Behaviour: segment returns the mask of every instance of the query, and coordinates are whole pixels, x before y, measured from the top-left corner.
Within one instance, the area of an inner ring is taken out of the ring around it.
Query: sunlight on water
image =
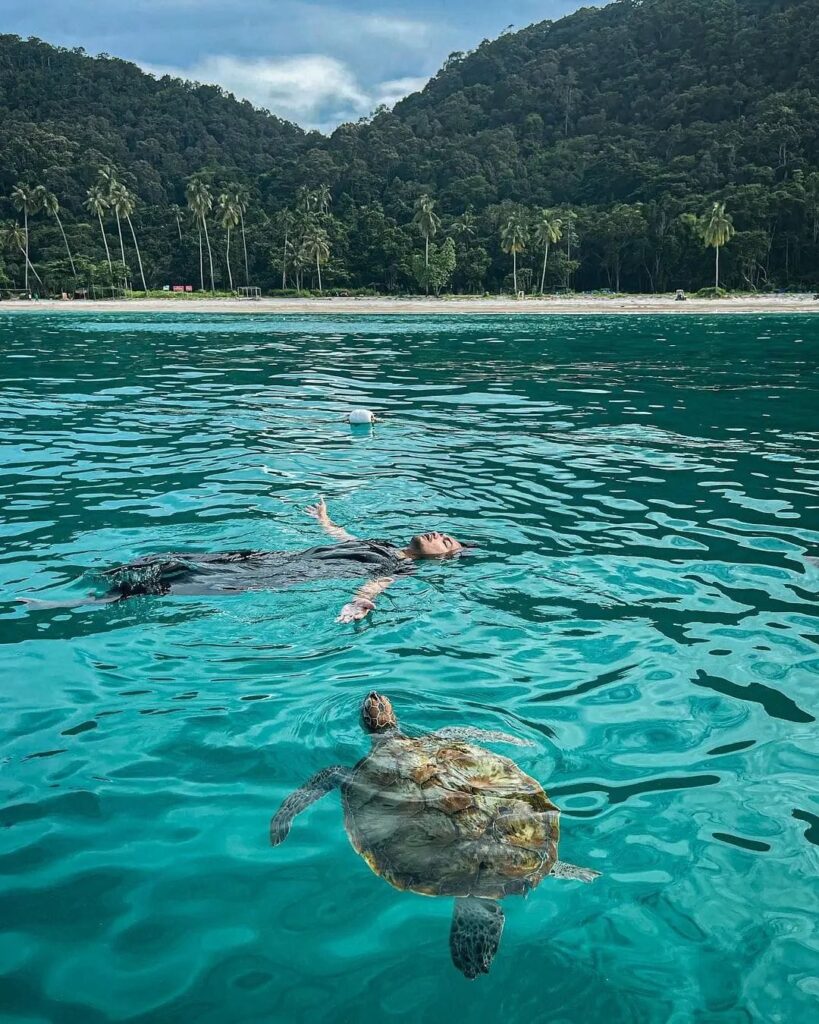
[[[806,317],[412,317],[0,316],[2,467],[0,529],[0,696],[3,730],[0,818],[0,1015],[4,1021],[107,1022],[389,1021],[724,1022],[807,1020],[819,992],[814,907],[819,815],[816,796],[819,560],[819,434],[816,430],[819,321]],[[511,733],[535,745],[498,749],[541,783],[562,812],[560,858],[603,872],[593,885],[547,878],[528,897],[505,900],[506,930],[490,975],[470,983],[454,970],[447,948],[453,901],[399,892],[374,875],[347,842],[337,793],[300,815],[282,847],[268,846],[268,819],[287,793],[327,764],[353,764],[370,749],[357,717],[360,700],[373,687],[390,695],[410,732],[463,724]],[[116,605],[37,609],[16,598],[71,602],[100,589],[97,571],[156,551],[307,548],[323,539],[303,508],[322,492],[335,519],[360,536],[406,541],[413,532],[441,529],[481,545],[470,559],[426,565],[390,589],[363,628],[333,622],[352,587],[344,578],[231,597],[139,597]],[[383,424],[352,431],[342,415],[358,405],[384,413]]]

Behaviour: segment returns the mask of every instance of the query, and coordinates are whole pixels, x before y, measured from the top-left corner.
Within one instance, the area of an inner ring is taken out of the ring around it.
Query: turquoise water
[[[147,317],[0,314],[1,387],[0,753],[0,1019],[4,1022],[370,1022],[725,1022],[806,1020],[819,994],[814,906],[819,816],[816,789],[819,550],[818,318],[802,317]],[[547,879],[528,897],[505,900],[506,930],[490,975],[470,983],[454,970],[447,951],[451,901],[398,892],[372,874],[346,841],[337,794],[301,815],[281,848],[268,847],[268,819],[286,793],[326,764],[355,762],[368,748],[358,725],[358,701],[372,687],[391,695],[404,724],[418,731],[458,723],[508,731],[536,745],[510,751],[563,810],[560,857],[604,873],[593,885]],[[349,580],[226,598],[138,598],[113,606],[37,610],[14,602],[20,596],[72,601],[95,589],[94,570],[163,549],[306,548],[322,536],[302,508],[323,491],[336,520],[360,535],[396,538],[437,527],[481,544],[480,553],[456,563],[430,564],[393,587],[365,627],[336,625]],[[340,417],[358,404],[389,414],[373,431],[353,432]]]

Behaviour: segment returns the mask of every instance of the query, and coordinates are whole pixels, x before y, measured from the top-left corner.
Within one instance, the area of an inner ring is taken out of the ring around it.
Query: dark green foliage
[[[714,250],[706,247],[696,225],[722,202],[737,232],[719,252],[720,284],[730,288],[815,287],[819,276],[819,15],[816,0],[618,0],[603,9],[589,9],[484,43],[470,55],[454,54],[424,90],[358,124],[340,126],[329,139],[301,130],[211,87],[150,78],[130,64],[0,35],[0,196],[8,197],[16,184],[43,185],[57,196],[70,250],[97,267],[105,261],[100,230],[82,204],[100,166],[111,163],[137,200],[133,217],[149,285],[200,281],[197,230],[184,212],[180,238],[172,206],[185,207],[185,185],[195,174],[216,194],[237,187],[247,190],[246,230],[251,283],[280,288],[285,258],[288,285],[312,286],[313,272],[299,253],[305,225],[294,222],[285,247],[285,208],[297,214],[299,188],[318,194],[328,185],[333,206],[319,211],[331,254],[320,271],[328,287],[403,291],[419,287],[416,256],[424,257],[425,240],[413,220],[420,196],[428,194],[441,221],[434,243],[437,254],[451,237],[457,263],[446,282],[419,282],[468,292],[512,288],[512,257],[501,250],[501,230],[515,209],[532,225],[538,211],[548,208],[563,221],[563,237],[549,249],[545,289],[692,290],[714,284]],[[40,211],[30,216],[30,260],[53,286],[64,279],[66,249],[54,218]],[[531,243],[515,255],[518,287],[539,291],[544,249]],[[227,286],[224,233],[213,216],[209,221],[217,287]],[[6,277],[20,283],[25,268],[17,250],[9,247],[2,256]],[[233,274],[244,282],[243,257],[237,232]],[[0,220],[20,220],[20,213],[2,199]],[[109,243],[118,251],[113,220],[108,217]]]
[[[412,275],[421,290],[432,291],[437,295],[448,285],[453,275],[456,265],[456,253],[455,244],[452,238],[448,238],[439,246],[430,243],[428,264],[425,260],[425,256],[420,253],[414,254],[411,261]]]

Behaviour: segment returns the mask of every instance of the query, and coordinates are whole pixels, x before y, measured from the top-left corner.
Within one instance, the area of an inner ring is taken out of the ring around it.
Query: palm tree
[[[282,265],[282,290],[286,290],[286,274],[289,232],[293,229],[294,219],[292,212],[288,209],[284,209],[278,213],[277,219],[283,230],[284,235]]]
[[[170,208],[171,212],[174,216],[178,232],[178,236],[180,243],[182,240],[181,219],[183,212],[182,208],[176,204],[172,204]]]
[[[326,231],[316,223],[309,225],[303,241],[303,249],[306,256],[315,261],[318,278],[319,293],[322,293],[321,268],[321,263],[328,261],[330,253],[328,236]]]
[[[732,238],[735,232],[731,218],[725,211],[725,203],[714,202],[710,217],[704,228],[703,239],[706,246],[713,246],[715,250],[715,288],[719,289],[719,249]]]
[[[200,236],[199,240],[200,256],[200,274],[203,292],[204,285],[201,239],[203,231],[208,251],[210,271],[211,291],[215,291],[212,253],[210,245],[207,227],[207,214],[212,209],[213,201],[212,194],[206,183],[199,178],[193,177],[189,182],[186,188],[186,195],[189,206],[197,220]]]
[[[293,255],[292,264],[295,275],[295,290],[301,291],[303,284],[303,272],[309,265],[311,260],[303,244],[300,247],[294,250]]]
[[[239,206],[235,194],[230,194],[226,192],[219,195],[217,199],[217,208],[220,218],[220,224],[226,231],[227,238],[226,249],[226,260],[229,279],[229,286],[231,293],[233,290],[233,281],[230,260],[230,237],[231,229],[237,226],[240,221]]]
[[[233,186],[233,200],[238,212],[242,237],[243,250],[246,280],[246,285],[249,285],[249,269],[244,218],[244,214],[247,210],[248,206],[248,199],[246,191],[242,188]]]
[[[123,236],[121,229],[121,219],[124,199],[121,189],[124,187],[112,176],[109,180],[107,200],[108,199],[108,207],[114,211],[121,251],[121,266],[126,289],[130,289],[130,274],[125,256]]]
[[[329,187],[325,184],[318,188],[314,195],[315,208],[321,213],[325,215],[329,214],[329,208],[332,202],[332,195]]]
[[[27,250],[27,236],[25,231],[19,224],[16,223],[7,225],[3,230],[2,235],[2,240],[3,246],[14,250],[18,250],[24,258],[26,289],[28,293],[28,271],[29,267],[42,288],[44,287],[42,281],[33,265],[30,261]]]
[[[113,268],[107,239],[104,228],[103,217],[103,213],[109,207],[108,199],[102,187],[98,184],[88,189],[85,205],[89,212],[98,216],[99,222],[104,244],[109,270],[112,286],[113,284]]]
[[[58,199],[56,195],[48,190],[43,186],[38,186],[35,190],[39,195],[39,206],[56,219],[65,245],[73,276],[76,278],[76,273],[75,264],[64,229],[59,213],[60,208]]]
[[[304,215],[311,213],[316,209],[317,198],[315,193],[311,192],[306,186],[300,186],[296,192],[296,199],[295,203],[296,211]]]
[[[186,196],[189,209],[192,217],[197,225],[200,272],[200,290],[204,292],[204,276],[202,222],[198,212],[198,198],[195,197],[192,189],[193,181],[186,188]]]
[[[130,230],[137,258],[143,289],[147,295],[148,290],[145,278],[141,256],[131,216],[135,208],[135,196],[123,185],[118,182],[111,192],[111,201],[117,215],[125,217]]]
[[[440,217],[434,212],[434,202],[428,195],[424,194],[416,201],[413,221],[425,239],[425,269],[428,270],[429,260],[429,238],[435,236],[440,225]]]
[[[98,170],[98,185],[106,192],[107,206],[114,210],[121,252],[121,264],[125,268],[124,277],[126,289],[129,285],[129,273],[125,256],[123,239],[121,227],[121,203],[119,198],[121,185],[117,177],[116,169],[110,165],[105,165]]]
[[[535,228],[534,240],[536,244],[544,246],[544,255],[540,288],[540,296],[544,294],[545,275],[550,244],[559,242],[562,236],[563,223],[561,218],[555,216],[551,211],[543,210],[539,215]]]
[[[20,182],[12,189],[11,196],[12,203],[16,209],[21,210],[24,216],[24,244],[25,266],[25,291],[29,291],[29,280],[28,275],[29,267],[33,268],[29,256],[29,238],[28,217],[30,212],[36,212],[40,198],[38,190]]]
[[[528,227],[519,212],[512,212],[501,229],[501,246],[504,252],[513,256],[513,278],[515,295],[518,295],[517,280],[517,269],[516,260],[517,254],[523,252],[529,237]]]
[[[466,243],[471,239],[475,237],[477,231],[475,218],[470,209],[468,209],[451,223],[449,231],[451,235]]]

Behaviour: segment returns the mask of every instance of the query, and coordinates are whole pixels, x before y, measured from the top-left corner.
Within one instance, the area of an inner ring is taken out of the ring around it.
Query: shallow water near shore
[[[496,1022],[790,1022],[807,1019],[819,994],[814,910],[819,816],[816,794],[819,552],[819,320],[808,316],[564,317],[164,316],[0,315],[0,722],[0,1020],[11,1022],[370,1022],[396,1020]],[[268,818],[288,792],[326,764],[353,764],[369,747],[357,721],[359,700],[373,687],[388,694],[411,731],[465,724],[514,733],[534,746],[497,749],[541,782],[562,811],[560,857],[603,872],[592,886],[547,878],[530,896],[505,900],[506,930],[490,974],[470,983],[454,970],[448,952],[451,901],[398,892],[374,875],[347,843],[337,793],[300,815],[282,847],[268,846]],[[155,551],[307,548],[323,537],[302,509],[323,492],[335,519],[360,536],[402,539],[438,528],[481,545],[468,559],[426,566],[391,589],[362,628],[333,622],[350,593],[349,579],[222,598],[138,598],[107,607],[39,608],[15,600],[73,601],[100,587],[94,572]],[[349,428],[342,414],[359,405],[385,414],[375,428]]]

